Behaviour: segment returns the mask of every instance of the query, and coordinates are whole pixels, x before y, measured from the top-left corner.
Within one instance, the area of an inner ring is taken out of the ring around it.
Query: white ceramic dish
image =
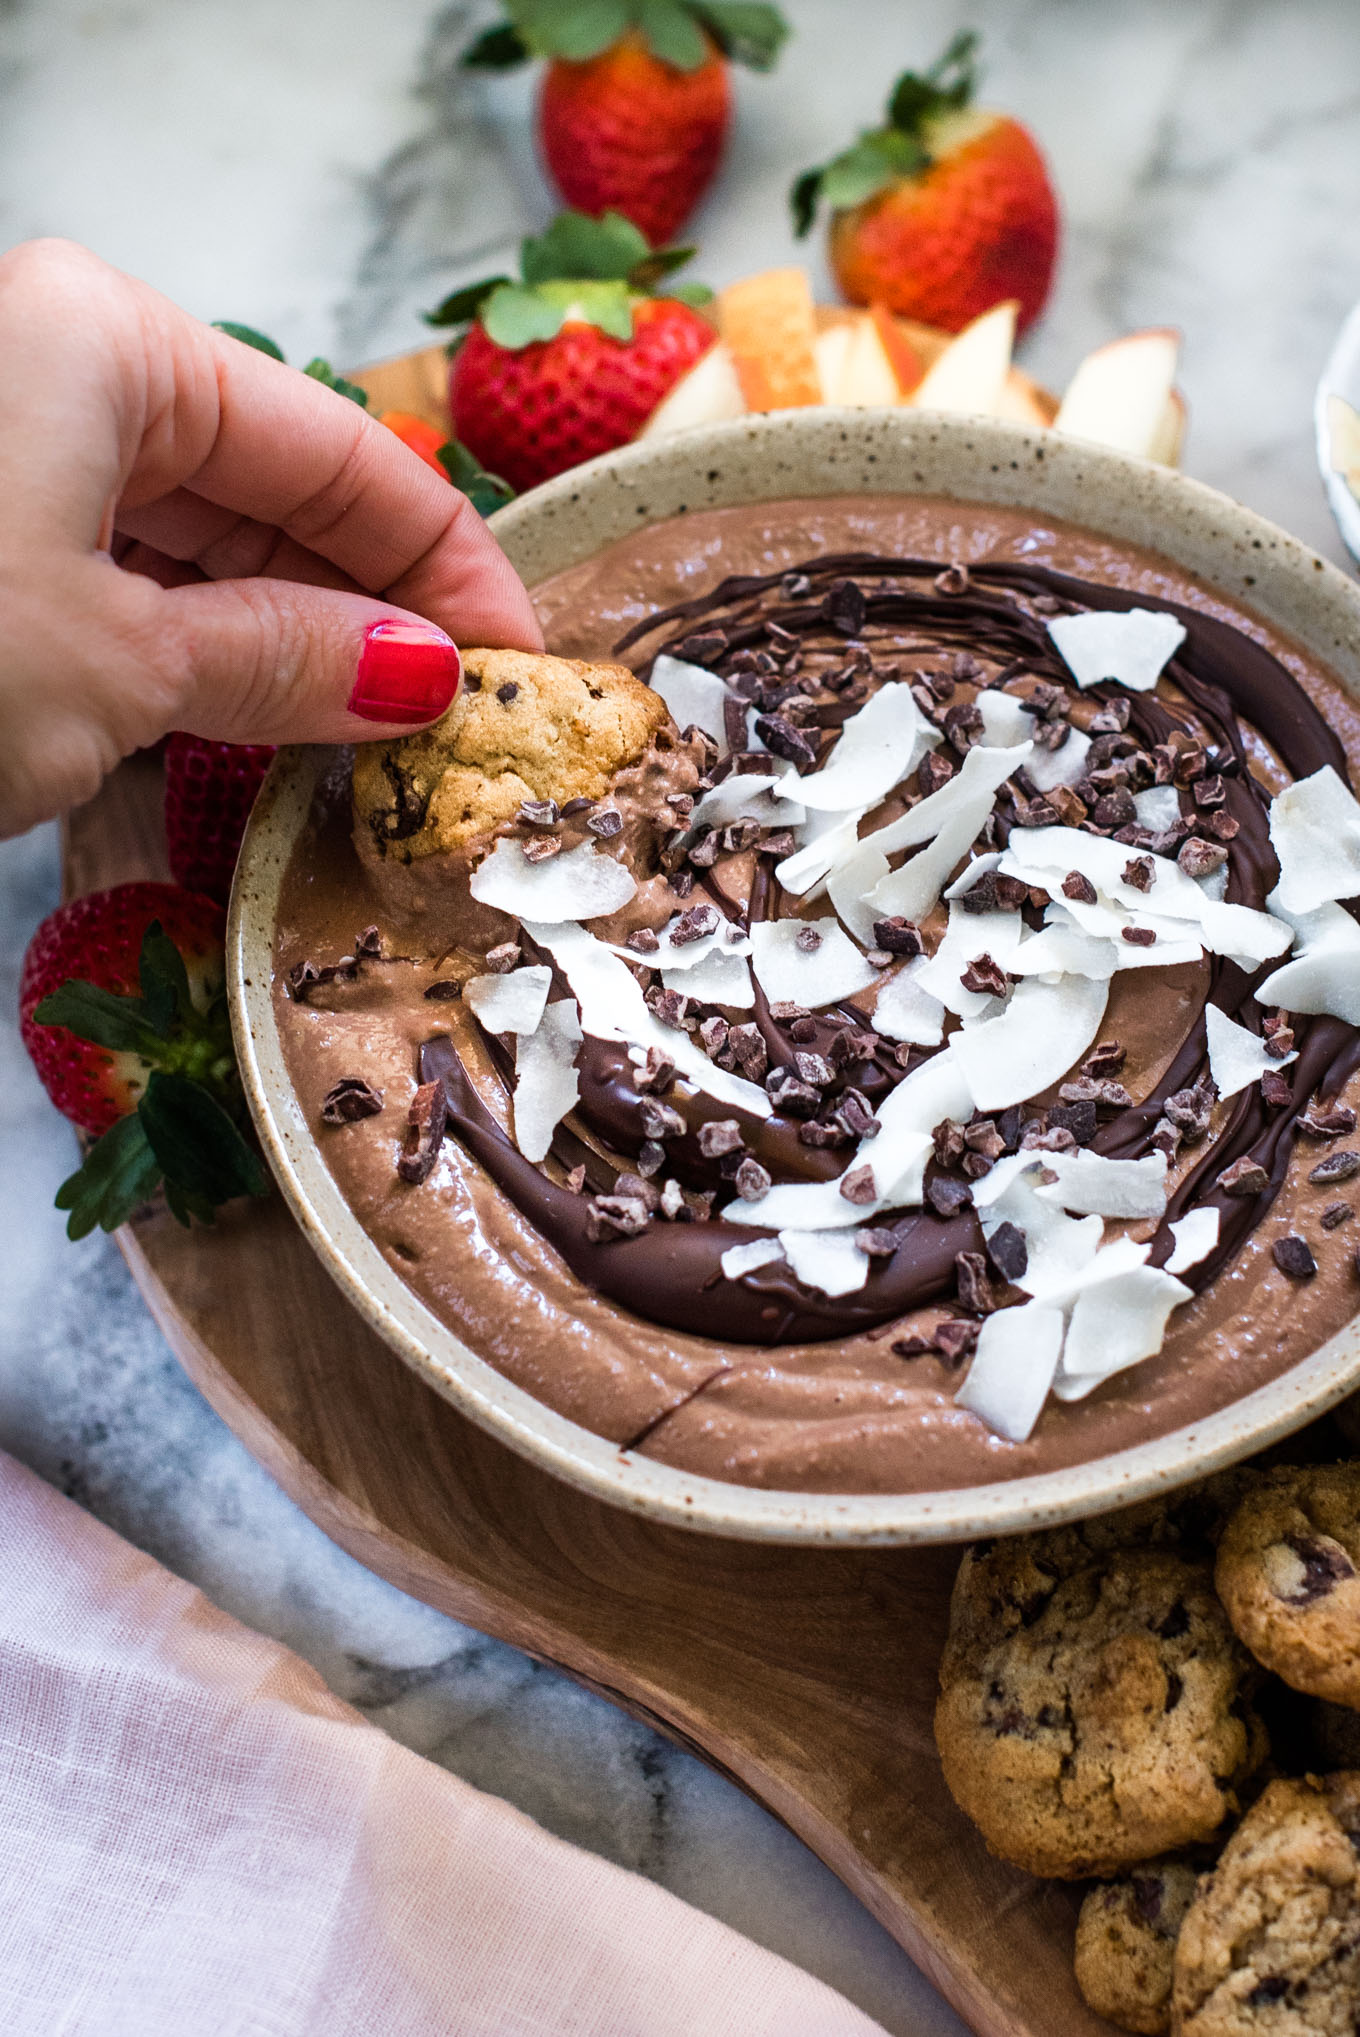
[[[1343,324],[1318,385],[1314,410],[1317,460],[1328,502],[1345,545],[1354,558],[1360,562],[1360,504],[1343,475],[1333,468],[1332,423],[1329,413],[1329,399],[1336,395],[1360,411],[1360,304],[1356,305]]]
[[[297,1220],[348,1300],[431,1386],[514,1449],[596,1496],[672,1524],[732,1537],[810,1543],[902,1543],[966,1539],[1104,1511],[1200,1475],[1285,1436],[1344,1397],[1360,1380],[1360,1322],[1355,1322],[1285,1376],[1198,1423],[1130,1450],[1036,1476],[932,1493],[836,1496],[762,1490],[690,1475],[626,1452],[546,1408],[466,1347],[395,1274],[339,1193],[287,1078],[270,996],[272,940],[281,877],[329,753],[293,751],[280,757],[255,809],[238,872],[229,928],[229,972],[238,1050],[250,1104],[269,1160]],[[743,419],[605,457],[533,491],[493,519],[497,535],[530,586],[649,522],[692,510],[809,494],[930,493],[1030,508],[1166,554],[1305,644],[1360,698],[1360,589],[1282,531],[1183,475],[1085,443],[998,422],[891,412],[817,410]]]

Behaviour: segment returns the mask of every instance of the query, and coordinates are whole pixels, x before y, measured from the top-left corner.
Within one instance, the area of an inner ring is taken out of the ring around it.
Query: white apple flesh
[[[744,415],[747,407],[741,391],[731,353],[719,339],[671,389],[638,435],[643,438],[655,437]]]
[[[1017,304],[1012,300],[999,304],[964,328],[935,359],[911,398],[913,407],[956,414],[995,414],[1008,378],[1014,341]]]
[[[1150,329],[1123,336],[1091,352],[1079,365],[1067,389],[1054,423],[1054,429],[1142,457],[1165,459],[1178,453],[1184,409],[1173,395],[1181,336],[1172,329]]]

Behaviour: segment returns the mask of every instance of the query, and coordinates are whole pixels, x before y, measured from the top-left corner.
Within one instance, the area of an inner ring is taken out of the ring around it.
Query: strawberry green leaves
[[[760,71],[771,69],[790,30],[776,7],[751,0],[504,0],[507,20],[484,31],[463,54],[464,68],[502,71],[536,57],[584,63],[604,53],[634,31],[652,55],[680,72],[694,72],[711,56],[713,43],[726,58]]]
[[[515,490],[501,477],[484,469],[469,450],[458,439],[451,439],[438,449],[437,456],[454,486],[463,493],[482,517],[489,516],[514,498]]]
[[[233,321],[213,321],[213,329],[220,331],[241,343],[282,363],[285,358],[280,348],[272,339],[249,326]]]
[[[958,33],[938,61],[924,73],[905,72],[898,80],[889,101],[886,126],[862,132],[854,144],[830,162],[802,173],[790,190],[790,203],[796,234],[803,238],[812,226],[820,201],[835,211],[858,205],[899,179],[917,176],[930,166],[929,123],[970,103],[977,83],[976,53],[979,39],[973,30]]]
[[[706,286],[691,283],[659,288],[668,277],[692,258],[693,248],[652,249],[640,230],[618,212],[607,212],[598,220],[576,211],[563,211],[541,236],[526,238],[521,245],[521,280],[497,277],[455,289],[426,319],[433,326],[458,328],[478,319],[493,343],[511,352],[555,338],[568,319],[589,323],[625,345],[633,336],[633,310],[639,298],[663,294],[696,306],[712,296]]]
[[[314,357],[301,372],[363,408],[367,409],[368,395],[359,385],[339,375],[323,357]],[[212,328],[281,363],[285,363],[285,356],[275,341],[251,327],[232,321],[214,321]]]
[[[305,375],[360,406],[366,409],[368,404],[368,393],[359,385],[338,374],[323,357],[314,357],[302,371]]]
[[[112,1052],[135,1056],[149,1071],[135,1110],[118,1121],[89,1150],[82,1165],[58,1190],[56,1206],[68,1212],[68,1235],[76,1240],[97,1227],[112,1231],[162,1185],[173,1214],[186,1225],[193,1218],[210,1223],[218,1205],[242,1195],[263,1196],[270,1180],[244,1133],[246,1119],[232,1047],[225,995],[220,989],[201,1009],[194,1000],[184,960],[156,920],[143,936],[139,960],[139,995],[122,995],[77,979],[63,984],[38,1004],[33,1015],[39,1025],[57,1025]]]

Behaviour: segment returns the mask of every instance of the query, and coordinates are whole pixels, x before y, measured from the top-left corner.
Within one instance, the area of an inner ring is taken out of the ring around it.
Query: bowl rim
[[[340,1193],[287,1077],[272,1001],[272,945],[278,896],[288,858],[334,751],[290,748],[277,757],[250,820],[231,897],[227,988],[245,1093],[268,1161],[301,1231],[358,1314],[440,1395],[519,1454],[593,1497],[677,1527],[741,1540],[866,1546],[958,1541],[1084,1517],[1166,1491],[1282,1439],[1345,1397],[1360,1377],[1360,1317],[1287,1372],[1201,1420],[1124,1451],[1025,1476],[919,1493],[814,1493],[742,1485],[690,1473],[626,1451],[546,1406],[474,1352],[400,1279]],[[1086,442],[990,419],[825,409],[742,419],[631,447],[572,470],[499,511],[491,527],[531,585],[625,533],[690,508],[828,494],[943,493],[961,501],[1020,503],[1119,540],[1150,546],[1303,642],[1360,700],[1360,588],[1297,540],[1203,484]]]

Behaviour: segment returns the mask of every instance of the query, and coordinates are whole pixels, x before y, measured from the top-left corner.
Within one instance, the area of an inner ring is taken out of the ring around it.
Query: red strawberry
[[[901,76],[890,99],[887,126],[865,134],[839,158],[799,178],[790,194],[798,233],[808,231],[820,198],[831,205],[830,259],[841,289],[852,302],[884,304],[897,313],[955,333],[1003,299],[1018,299],[1021,331],[1041,312],[1049,292],[1059,237],[1058,205],[1041,154],[1026,129],[1008,116],[973,108],[975,35],[960,34],[930,72]]]
[[[268,1178],[243,1134],[248,1125],[234,1057],[224,987],[223,915],[215,901],[170,885],[139,881],[85,896],[61,907],[38,927],[23,959],[19,996],[21,1035],[48,1094],[59,1110],[96,1141],[80,1169],[58,1192],[57,1205],[71,1212],[68,1232],[78,1238],[98,1224],[112,1230],[164,1182],[167,1200],[177,1218],[210,1220],[216,1205],[238,1195],[266,1193]]]
[[[165,763],[165,826],[170,869],[176,882],[226,904],[244,831],[256,796],[276,750],[272,745],[233,745],[178,732],[169,739]]]
[[[538,109],[538,140],[546,167],[566,202],[591,215],[612,209],[629,219],[658,246],[687,219],[716,172],[730,119],[729,57],[761,70],[770,69],[788,30],[774,6],[713,4],[711,0],[614,0],[572,8],[561,0],[505,0],[509,21],[486,32],[468,49],[463,62],[473,68],[502,69],[532,57],[549,57]]]
[[[597,221],[565,212],[542,238],[523,243],[523,282],[495,279],[454,293],[430,318],[437,324],[473,324],[455,353],[450,374],[450,405],[457,439],[486,466],[521,490],[633,438],[677,381],[716,342],[714,328],[691,307],[709,292],[685,285],[662,297],[651,294],[663,276],[688,258],[690,250],[649,251],[636,227],[614,212]]]

